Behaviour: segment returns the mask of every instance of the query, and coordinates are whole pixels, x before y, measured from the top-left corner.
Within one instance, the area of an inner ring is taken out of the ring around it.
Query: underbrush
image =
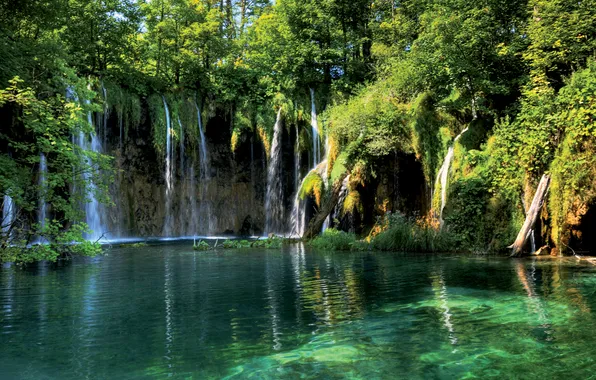
[[[329,228],[320,235],[313,239],[309,244],[314,248],[323,250],[340,251],[347,251],[355,249],[357,240],[356,235],[331,228]]]
[[[427,221],[421,221],[406,217],[400,214],[389,214],[383,219],[384,229],[370,240],[370,245],[373,250],[387,251],[410,252],[445,252],[454,250],[457,242],[454,236],[448,232],[440,230]]]

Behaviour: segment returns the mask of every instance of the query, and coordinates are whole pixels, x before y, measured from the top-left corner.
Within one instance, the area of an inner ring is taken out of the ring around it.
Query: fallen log
[[[338,203],[343,181],[347,175],[347,173],[343,173],[334,183],[330,196],[325,199],[315,216],[311,219],[307,228],[303,236],[304,239],[310,239],[319,234],[321,230],[325,220],[330,214]]]
[[[550,183],[550,175],[544,174],[541,179],[538,186],[529,209],[526,214],[525,222],[520,230],[514,243],[510,247],[512,250],[511,257],[517,257],[521,255],[523,248],[531,237],[538,215],[544,204]]]

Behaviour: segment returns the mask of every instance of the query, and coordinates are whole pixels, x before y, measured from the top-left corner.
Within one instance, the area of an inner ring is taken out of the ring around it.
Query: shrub
[[[354,234],[348,233],[331,228],[329,228],[323,232],[323,234],[317,237],[310,242],[311,246],[317,249],[339,251],[343,251],[352,250],[353,247],[356,241],[356,237]]]
[[[455,246],[455,239],[448,232],[440,231],[429,223],[425,221],[417,221],[411,218],[407,218],[401,214],[394,214],[388,213],[383,221],[386,229],[374,237],[371,241],[371,247],[376,250],[389,251],[430,252],[444,252],[453,250]]]
[[[197,251],[206,251],[211,249],[211,247],[207,242],[200,240],[198,243],[196,242],[193,243],[193,249]]]
[[[261,240],[257,240],[250,245],[253,247],[259,248],[274,249],[280,249],[283,243],[283,239],[278,237],[273,237],[265,239]]]

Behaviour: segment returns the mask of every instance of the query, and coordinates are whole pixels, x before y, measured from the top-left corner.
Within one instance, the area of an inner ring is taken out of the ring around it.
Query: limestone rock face
[[[118,121],[115,116],[109,119],[109,136],[105,152],[113,156],[116,169],[115,179],[110,188],[110,195],[114,205],[108,208],[105,223],[111,237],[183,236],[204,235],[241,234],[261,234],[264,226],[264,204],[266,157],[261,143],[255,136],[243,136],[235,152],[230,151],[231,124],[223,117],[215,116],[207,124],[206,133],[209,168],[209,173],[201,173],[198,149],[187,142],[184,151],[184,166],[180,159],[180,149],[177,145],[173,164],[175,168],[170,203],[166,202],[165,165],[164,159],[158,155],[154,146],[148,114],[145,109],[142,123],[136,128],[128,130],[121,145],[119,140]]]

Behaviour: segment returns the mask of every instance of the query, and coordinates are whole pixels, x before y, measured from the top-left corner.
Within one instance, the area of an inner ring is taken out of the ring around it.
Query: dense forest
[[[473,2],[458,0],[277,0],[0,0],[0,194],[3,206],[0,240],[0,261],[32,261],[76,254],[95,255],[104,236],[278,235],[311,238],[326,230],[314,243],[391,250],[507,252],[519,233],[521,242],[514,253],[539,251],[560,254],[594,250],[596,243],[591,230],[596,226],[596,1],[486,0]]]

